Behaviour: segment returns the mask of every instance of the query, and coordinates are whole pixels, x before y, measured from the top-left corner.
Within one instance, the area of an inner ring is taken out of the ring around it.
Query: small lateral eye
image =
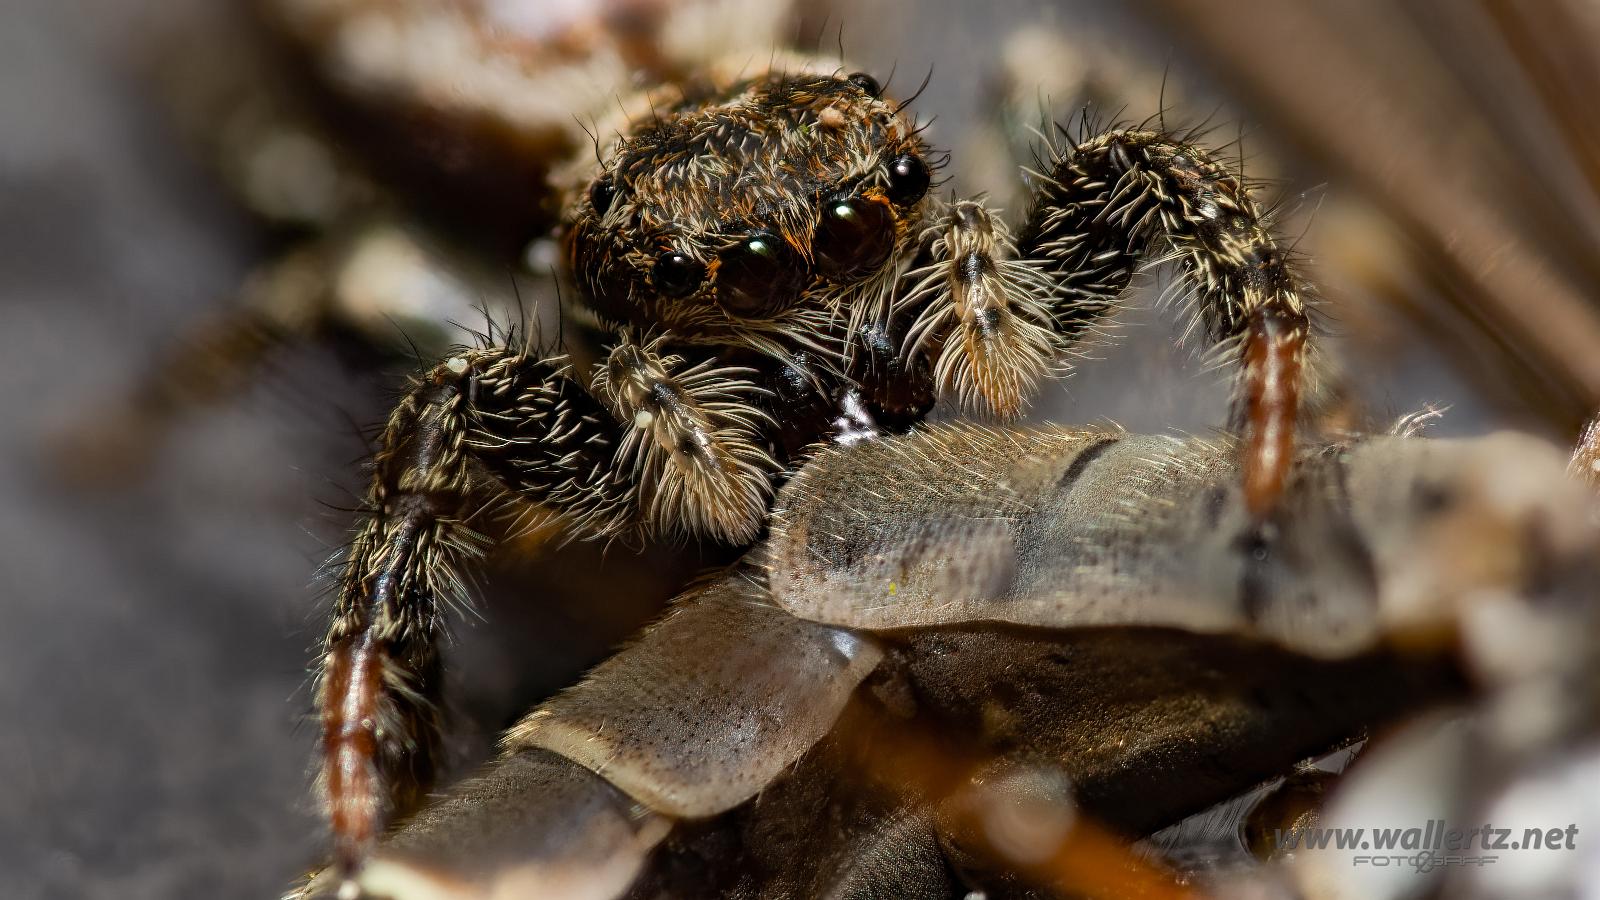
[[[807,278],[802,258],[780,237],[770,232],[758,231],[749,235],[738,243],[722,251],[716,279],[716,300],[727,313],[747,318],[775,314],[787,308],[797,300]]]
[[[876,79],[864,72],[855,72],[847,75],[847,80],[876,99],[881,96],[881,87]]]
[[[664,296],[671,298],[678,298],[688,295],[698,288],[704,278],[705,266],[698,261],[676,250],[667,250],[656,257],[651,274],[651,280],[657,291]]]
[[[604,216],[609,209],[617,191],[610,178],[602,178],[591,185],[589,192],[589,200],[597,216]]]
[[[888,197],[897,204],[904,205],[920,199],[926,194],[931,182],[931,174],[926,164],[919,156],[907,153],[898,157],[891,162],[888,169]]]
[[[831,280],[840,280],[864,274],[882,266],[894,248],[895,236],[893,220],[887,203],[859,196],[845,196],[826,202],[812,244],[812,251],[819,271]]]

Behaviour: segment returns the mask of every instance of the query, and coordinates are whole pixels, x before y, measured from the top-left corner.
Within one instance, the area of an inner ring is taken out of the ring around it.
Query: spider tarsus
[[[1294,320],[1259,309],[1251,315],[1244,346],[1244,370],[1237,416],[1241,423],[1244,494],[1247,509],[1258,522],[1269,516],[1282,492],[1292,462],[1299,405],[1302,361],[1306,332],[1304,317]]]
[[[378,741],[374,722],[382,678],[373,632],[368,631],[353,639],[345,639],[329,651],[325,675],[333,701],[324,708],[322,721],[325,738],[323,769],[336,866],[346,879],[357,873],[378,832],[381,789],[377,769]]]

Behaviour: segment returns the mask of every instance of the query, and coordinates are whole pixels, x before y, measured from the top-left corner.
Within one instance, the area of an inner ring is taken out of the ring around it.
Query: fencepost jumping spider
[[[1288,468],[1310,362],[1311,305],[1248,182],[1192,139],[1139,127],[1084,134],[1052,150],[1016,232],[981,199],[941,200],[934,191],[944,158],[928,144],[903,104],[886,98],[873,76],[787,62],[725,85],[666,86],[651,93],[648,111],[599,130],[595,156],[562,169],[564,266],[574,289],[567,325],[597,334],[603,351],[593,359],[539,351],[524,337],[457,350],[421,377],[396,408],[383,433],[360,523],[348,552],[321,666],[322,784],[335,840],[335,863],[347,876],[358,869],[388,820],[413,809],[431,782],[439,758],[442,612],[463,593],[463,569],[487,550],[482,525],[495,516],[558,516],[571,536],[606,539],[683,534],[743,546],[761,535],[775,489],[819,443],[911,428],[942,398],[980,416],[1006,420],[1023,413],[1041,380],[1064,372],[1074,351],[1115,308],[1141,264],[1175,261],[1207,338],[1237,369],[1235,411],[1246,503],[1258,527],[1269,523]]]

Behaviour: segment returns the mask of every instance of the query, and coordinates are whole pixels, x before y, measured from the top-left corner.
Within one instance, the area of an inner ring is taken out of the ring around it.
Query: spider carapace
[[[787,65],[722,87],[657,91],[599,134],[594,152],[558,171],[567,275],[577,298],[569,318],[600,337],[595,354],[544,353],[519,340],[459,349],[419,379],[387,423],[328,633],[319,694],[324,740],[322,775],[340,869],[355,872],[387,820],[412,808],[430,784],[440,752],[439,719],[441,610],[462,592],[461,568],[487,549],[478,525],[496,515],[557,514],[574,536],[609,538],[678,533],[743,545],[762,532],[774,488],[818,441],[867,439],[877,430],[910,428],[942,397],[977,415],[1003,420],[1023,412],[1040,381],[1065,370],[1073,350],[1112,311],[1141,263],[1176,261],[1206,334],[1237,366],[1235,419],[1249,508],[1264,522],[1285,479],[1299,401],[1310,320],[1303,294],[1249,189],[1236,173],[1187,139],[1139,128],[1085,134],[1051,151],[1016,233],[980,199],[944,200],[932,188],[944,158],[929,147],[912,118],[870,76]]]

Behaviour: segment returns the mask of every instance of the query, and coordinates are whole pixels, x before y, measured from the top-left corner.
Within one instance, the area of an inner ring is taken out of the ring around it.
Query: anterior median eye
[[[834,281],[861,275],[881,267],[893,250],[895,238],[892,216],[886,203],[860,196],[848,196],[825,203],[820,223],[813,238],[812,252],[820,272]]]
[[[803,260],[780,236],[769,232],[755,232],[720,253],[720,266],[716,275],[716,299],[725,311],[741,317],[753,317],[775,314],[793,304],[804,286],[807,278]]]

